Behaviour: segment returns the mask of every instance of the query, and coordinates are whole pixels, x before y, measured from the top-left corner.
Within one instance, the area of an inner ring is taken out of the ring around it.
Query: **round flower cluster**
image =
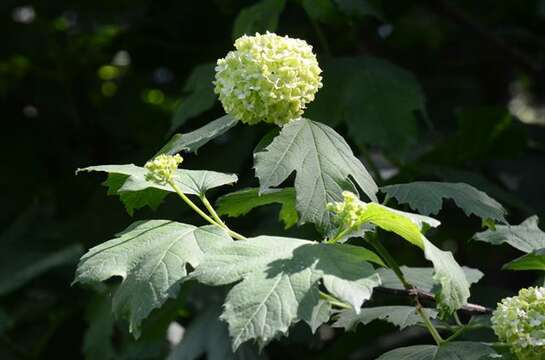
[[[509,345],[512,351],[518,359],[531,360],[541,360],[545,359],[545,287],[533,287],[520,290],[518,296],[506,298],[502,300],[492,317],[493,328],[499,339]]]
[[[310,45],[303,40],[280,36],[268,32],[262,35],[257,33],[253,36],[242,36],[235,41],[235,51],[230,51],[226,57],[217,61],[215,81],[215,91],[227,113],[247,124],[255,124],[261,121],[281,126],[301,116],[308,103],[314,100],[314,95],[322,86],[319,65]]]
[[[337,223],[345,227],[354,229],[360,226],[365,220],[363,213],[365,210],[365,203],[361,202],[354,193],[347,191],[343,191],[342,194],[343,198],[343,202],[327,203],[327,209],[335,214],[335,219]]]
[[[149,180],[156,182],[160,184],[165,184],[172,181],[175,171],[182,162],[183,158],[178,154],[173,156],[164,154],[161,154],[145,164],[145,168],[150,171],[149,172],[146,177]]]

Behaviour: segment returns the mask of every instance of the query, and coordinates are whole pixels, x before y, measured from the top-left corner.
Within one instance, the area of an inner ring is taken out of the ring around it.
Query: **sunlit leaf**
[[[256,174],[260,182],[260,192],[265,193],[272,187],[278,186],[288,178],[291,173],[295,171],[296,207],[300,216],[300,222],[313,222],[324,230],[332,226],[332,215],[325,209],[328,203],[342,200],[341,192],[346,189],[357,193],[352,178],[371,200],[376,201],[377,186],[363,165],[353,154],[349,146],[341,136],[328,126],[303,118],[292,122],[283,127],[280,133],[265,150],[255,154],[255,164]]]
[[[310,319],[304,319],[311,328],[312,333],[315,333],[320,326],[328,321],[329,321],[333,310],[331,304],[327,301],[323,300],[319,300],[319,302],[313,307]]]
[[[545,270],[545,248],[535,250],[506,264],[502,267],[505,269],[512,270]]]
[[[109,174],[108,180],[104,183],[109,187],[108,192],[109,195],[119,195],[127,210],[130,215],[137,209],[146,206],[155,209],[169,192],[175,192],[171,186],[159,184],[147,178],[148,170],[143,167],[139,167],[133,164],[124,164],[122,165],[101,165],[78,169],[78,172],[84,171],[88,172],[92,171],[105,172]],[[197,195],[203,195],[207,190],[221,186],[231,184],[237,181],[237,176],[233,174],[228,174],[211,171],[199,170],[177,169],[174,175],[173,180],[181,191],[186,194]]]
[[[239,121],[229,115],[225,115],[191,132],[183,134],[175,134],[169,141],[169,142],[162,147],[157,154],[166,154],[173,155],[180,152],[197,152],[199,148],[211,140],[223,134],[237,124]]]
[[[338,318],[333,325],[335,327],[341,327],[346,330],[350,330],[359,323],[368,324],[375,320],[384,320],[398,327],[402,330],[407,327],[419,324],[422,320],[416,311],[415,306],[382,306],[378,307],[362,308],[359,314],[350,308],[339,313]],[[436,310],[432,309],[423,309],[430,318],[436,318],[438,314]]]
[[[349,303],[358,311],[362,303],[371,297],[373,288],[381,283],[373,267],[365,261],[382,262],[375,254],[363,248],[346,245],[323,244],[299,239],[265,236],[240,241],[208,251],[200,265],[189,277],[210,285],[223,285],[239,281],[230,291],[225,302],[222,318],[228,322],[234,349],[247,340],[254,339],[262,346],[280,334],[285,334],[293,323],[302,320],[315,325],[316,314],[315,308],[319,301],[318,290],[318,280],[322,280],[325,287],[331,294]]]
[[[231,240],[221,228],[214,226],[199,227],[165,220],[150,220],[135,222],[115,238],[91,249],[81,258],[74,281],[83,284],[96,284],[117,277],[123,279],[113,295],[113,310],[116,315],[129,318],[130,331],[138,337],[140,323],[149,315],[152,310],[159,307],[169,298],[177,295],[181,282],[187,274],[187,263],[196,268],[203,256],[203,250]]]
[[[436,285],[433,278],[434,269],[426,267],[422,268],[418,267],[413,267],[401,266],[400,268],[408,282],[417,288],[430,292],[434,291]],[[382,283],[381,287],[401,290],[405,289],[403,285],[391,269],[382,268],[377,270],[381,278]],[[482,272],[476,269],[465,267],[462,267],[467,280],[470,285],[478,282],[484,275]]]
[[[393,232],[422,249],[426,258],[433,263],[434,269],[433,280],[439,286],[440,290],[436,295],[437,305],[442,314],[450,314],[464,305],[470,296],[469,285],[463,270],[454,258],[451,252],[441,250],[428,240],[422,233],[423,225],[426,224],[433,227],[440,225],[437,220],[424,216],[400,211],[375,203],[371,203],[366,205],[365,209],[361,215],[369,222],[385,230]]]
[[[497,225],[494,230],[490,229],[483,232],[478,233],[474,235],[473,239],[480,241],[487,242],[493,245],[498,245],[506,243],[515,248],[526,253],[545,248],[545,233],[538,227],[539,221],[538,216],[531,216],[519,225]]]

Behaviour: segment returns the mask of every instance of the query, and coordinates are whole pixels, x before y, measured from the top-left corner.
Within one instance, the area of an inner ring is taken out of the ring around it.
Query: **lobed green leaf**
[[[498,245],[506,243],[515,248],[526,253],[545,248],[545,233],[538,226],[539,220],[537,216],[531,216],[519,225],[499,225],[495,227],[495,230],[488,230],[475,234],[473,238],[475,240],[487,242],[493,245]]]
[[[438,307],[442,314],[450,314],[464,305],[470,296],[469,285],[463,270],[454,258],[451,252],[440,250],[421,233],[425,224],[434,227],[440,224],[437,220],[424,216],[400,211],[375,203],[368,203],[361,215],[364,217],[365,221],[373,224],[385,230],[393,232],[422,249],[426,258],[433,263],[434,269],[433,280],[441,288],[436,297]]]
[[[222,318],[228,322],[234,349],[247,340],[254,339],[262,346],[280,334],[285,334],[293,323],[303,320],[315,327],[317,323],[324,320],[324,314],[315,308],[319,303],[318,282],[321,278],[326,289],[335,296],[353,306],[357,312],[364,301],[370,298],[374,287],[381,283],[374,269],[367,261],[383,264],[376,254],[364,248],[347,245],[324,244],[299,239],[265,236],[236,242],[208,251],[200,265],[189,277],[210,285],[223,285],[239,281],[230,291],[225,302]]]
[[[430,292],[434,291],[436,287],[433,277],[434,269],[425,267],[413,267],[401,266],[400,268],[408,282],[417,288]],[[391,269],[382,268],[377,270],[381,278],[382,283],[382,287],[401,290],[405,288]],[[466,279],[470,285],[478,282],[484,275],[480,270],[469,268],[464,266],[463,269]]]
[[[134,210],[146,206],[155,209],[169,192],[175,192],[170,185],[162,185],[147,179],[148,170],[133,164],[125,164],[123,165],[103,165],[93,166],[77,170],[77,172],[85,171],[88,172],[92,171],[105,172],[109,174],[108,178],[105,183],[108,188],[108,195],[119,195],[121,200],[126,207],[129,214],[132,215]],[[173,180],[181,191],[187,194],[202,196],[207,190],[236,182],[238,179],[235,174],[228,174],[211,171],[199,170],[177,169],[174,175]]]
[[[347,330],[353,329],[359,322],[365,325],[375,320],[384,320],[398,327],[402,330],[407,327],[415,325],[420,323],[422,319],[418,314],[414,306],[381,306],[379,307],[362,308],[358,315],[358,313],[351,309],[343,310],[333,325],[335,327],[341,327]],[[436,310],[432,309],[423,309],[430,318],[436,318],[438,314]]]
[[[419,345],[395,349],[379,357],[377,360],[453,360],[457,359],[470,360],[479,360],[492,355],[496,355],[495,350],[489,346],[483,343],[473,342],[448,342],[439,346],[433,345]]]
[[[196,267],[201,261],[204,251],[221,243],[231,241],[225,231],[216,226],[198,227],[166,220],[149,220],[136,222],[112,239],[89,250],[81,259],[77,269],[74,283],[96,284],[119,276],[122,280],[113,295],[113,310],[116,316],[128,316],[130,330],[137,338],[140,332],[139,325],[154,309],[159,307],[170,297],[175,297],[179,290],[181,281],[187,276],[186,264]]]
[[[394,198],[400,203],[405,203],[418,212],[427,215],[438,214],[443,205],[443,199],[452,199],[458,207],[462,209],[468,217],[473,214],[484,220],[489,219],[499,222],[506,223],[505,217],[506,211],[503,206],[483,192],[465,183],[458,183],[436,182],[419,181],[410,183],[391,185],[382,187],[381,191],[387,194],[387,198]]]
[[[357,193],[355,186],[349,177],[353,178],[355,182],[371,200],[376,201],[376,194],[378,187],[363,165],[353,154],[349,146],[341,136],[328,126],[303,118],[292,122],[283,127],[280,133],[265,150],[255,153],[255,165],[256,175],[260,182],[260,193],[266,193],[272,187],[278,186],[288,178],[291,173],[295,171],[296,207],[299,213],[301,223],[310,222],[315,224],[321,229],[326,231],[332,227],[332,217],[325,207],[328,203],[342,200],[342,191],[347,190]]]

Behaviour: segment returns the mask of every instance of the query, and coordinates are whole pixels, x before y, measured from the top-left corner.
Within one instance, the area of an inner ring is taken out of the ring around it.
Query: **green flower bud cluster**
[[[173,156],[169,155],[161,154],[145,164],[145,168],[150,171],[147,175],[147,179],[155,182],[161,184],[165,184],[173,180],[174,173],[180,164],[182,163],[183,159],[179,154]]]
[[[366,204],[360,201],[354,193],[347,191],[343,191],[342,194],[343,198],[343,202],[327,203],[327,209],[335,214],[335,222],[345,228],[354,229],[358,228],[367,219],[363,216],[366,206]]]
[[[235,41],[235,51],[230,51],[226,57],[217,61],[215,81],[215,91],[227,113],[247,124],[255,124],[261,121],[281,126],[301,116],[308,103],[314,100],[314,95],[322,85],[321,71],[311,46],[302,40],[279,36],[273,33],[259,34],[252,36],[242,36]]]
[[[509,345],[513,353],[521,360],[545,360],[545,287],[532,287],[527,289],[521,289],[518,296],[502,299],[492,317],[492,322],[494,331],[501,341]]]

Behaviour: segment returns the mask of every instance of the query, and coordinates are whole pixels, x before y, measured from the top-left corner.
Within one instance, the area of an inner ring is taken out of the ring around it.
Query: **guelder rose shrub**
[[[492,317],[493,329],[498,337],[498,342],[460,341],[462,334],[472,331],[479,319],[489,318],[493,310],[477,304],[468,303],[471,286],[484,276],[479,270],[460,267],[451,253],[433,245],[431,229],[441,226],[440,222],[429,216],[435,211],[431,205],[450,197],[465,213],[477,215],[488,229],[476,235],[476,239],[496,244],[515,228],[506,224],[504,208],[486,194],[466,184],[429,182],[390,185],[380,189],[341,135],[328,126],[300,116],[322,86],[321,70],[311,47],[305,41],[268,33],[237,38],[234,49],[217,62],[214,86],[227,115],[191,133],[176,136],[152,159],[142,167],[131,164],[94,166],[79,170],[107,172],[109,192],[118,194],[129,209],[158,205],[166,195],[175,194],[208,224],[201,226],[165,220],[146,220],[136,222],[110,240],[88,251],[79,262],[75,282],[96,285],[113,277],[121,277],[123,281],[112,291],[112,309],[115,314],[128,320],[130,331],[138,337],[142,321],[169,298],[179,297],[181,284],[189,279],[213,286],[230,285],[221,313],[206,321],[227,323],[233,353],[248,342],[258,344],[261,349],[274,339],[287,334],[294,323],[304,321],[314,333],[324,322],[347,330],[360,323],[367,324],[376,319],[388,321],[402,329],[408,326],[421,326],[428,330],[433,343],[396,349],[382,355],[379,359],[490,359],[494,358],[545,359],[545,288],[522,289],[518,297],[503,299]],[[208,190],[237,182],[237,175],[206,170],[183,169],[180,151],[193,152],[239,122],[250,125],[262,122],[278,125],[281,129],[268,145],[254,154],[255,168],[260,187],[234,191],[220,198],[217,209],[206,195]],[[231,228],[220,215],[240,216],[254,207],[281,203],[280,219],[287,226],[313,222],[320,237],[305,239],[263,235],[249,238]],[[430,264],[429,268],[412,268],[400,265],[389,251],[379,230],[392,233],[415,247]],[[377,287],[406,295],[413,305],[366,306]],[[422,213],[406,212],[390,207],[405,203]],[[279,187],[295,171],[293,187]],[[512,263],[524,268],[524,256]]]

